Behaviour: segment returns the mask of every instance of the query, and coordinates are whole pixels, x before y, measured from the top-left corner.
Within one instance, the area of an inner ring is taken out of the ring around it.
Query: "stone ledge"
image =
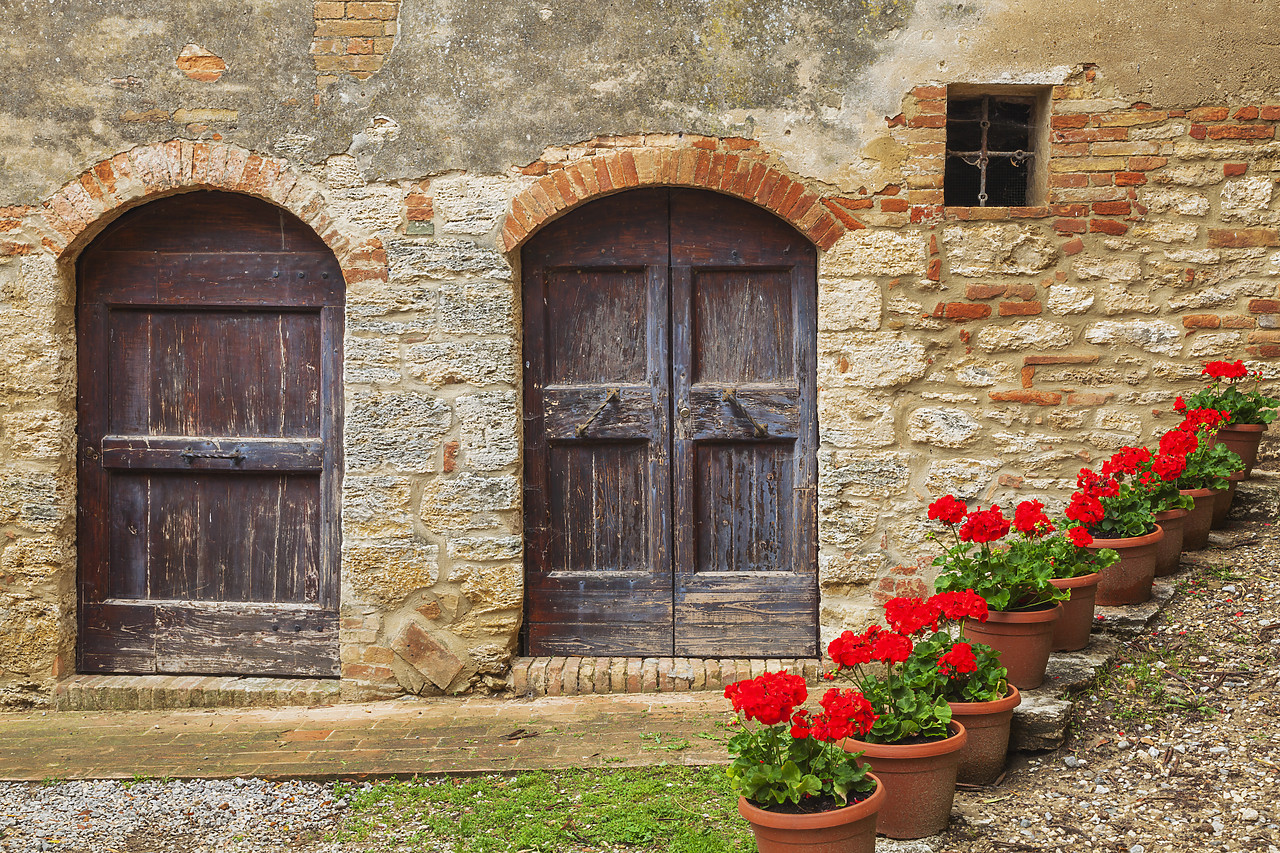
[[[332,704],[341,701],[339,680],[333,679],[306,679],[164,675],[97,675],[81,674],[57,683],[54,693],[54,708],[61,711],[135,710],[223,707],[273,707]]]
[[[734,681],[784,669],[802,675],[810,682],[817,682],[823,662],[816,658],[790,659],[712,659],[690,658],[588,657],[523,657],[514,659],[507,683],[511,692],[519,696],[614,694],[720,690]]]

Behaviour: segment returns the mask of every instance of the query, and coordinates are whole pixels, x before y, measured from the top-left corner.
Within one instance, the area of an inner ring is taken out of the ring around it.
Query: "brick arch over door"
[[[804,657],[817,653],[816,514],[816,250],[798,230],[757,206],[715,192],[666,187],[630,190],[594,201],[544,228],[523,246],[526,594],[525,647],[531,654],[720,657]]]
[[[591,200],[627,189],[654,186],[677,186],[709,190],[741,199],[763,208],[789,223],[820,249],[827,250],[847,231],[846,225],[826,207],[824,195],[777,169],[757,154],[698,148],[648,148],[614,151],[581,158],[542,177],[514,198],[501,235],[503,250],[511,252],[543,226]]]

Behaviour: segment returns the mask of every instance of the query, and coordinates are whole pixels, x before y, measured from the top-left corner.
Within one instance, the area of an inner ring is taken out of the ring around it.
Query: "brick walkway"
[[[715,692],[649,695],[545,697],[534,700],[490,699],[435,699],[302,708],[145,711],[0,713],[0,780],[18,780],[154,777],[219,777],[252,776],[314,779],[579,767],[717,763],[726,760],[722,722],[730,718],[726,700]]]

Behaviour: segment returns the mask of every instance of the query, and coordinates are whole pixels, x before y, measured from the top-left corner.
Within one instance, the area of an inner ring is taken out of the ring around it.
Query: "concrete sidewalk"
[[[81,712],[39,711],[0,713],[0,779],[14,781],[150,777],[207,778],[246,776],[316,779],[381,777],[442,773],[460,774],[531,769],[670,764],[698,765],[727,761],[724,723],[732,719],[729,704],[719,692],[551,697],[528,700],[476,698],[415,699],[304,708]]]

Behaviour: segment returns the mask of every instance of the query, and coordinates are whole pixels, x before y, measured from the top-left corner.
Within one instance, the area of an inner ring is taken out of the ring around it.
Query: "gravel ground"
[[[1150,633],[1129,644],[1123,657],[1079,704],[1071,740],[1058,752],[1016,757],[999,787],[960,792],[948,834],[919,842],[880,844],[887,853],[1050,851],[1096,850],[1123,853],[1176,853],[1200,847],[1225,853],[1280,853],[1280,528],[1254,523],[1233,531],[1242,544],[1230,550],[1210,550],[1186,557],[1173,600]],[[266,853],[346,853],[394,844],[405,827],[389,827],[357,847],[323,840],[344,823],[346,803],[326,784],[237,779],[224,781],[69,782],[50,785],[0,784],[0,852],[56,851],[82,853]]]

